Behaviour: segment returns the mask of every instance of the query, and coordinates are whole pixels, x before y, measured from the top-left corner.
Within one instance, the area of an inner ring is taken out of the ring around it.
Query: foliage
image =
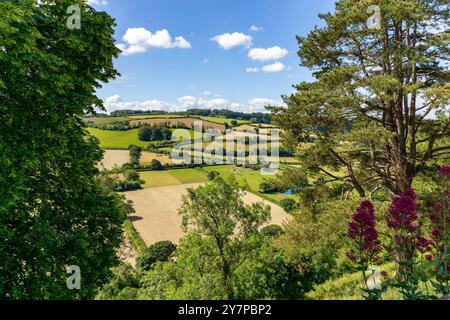
[[[276,238],[283,234],[284,232],[283,228],[281,226],[272,224],[273,225],[266,226],[260,230],[261,235],[265,237],[274,238]]]
[[[199,249],[205,252],[202,259],[206,260],[208,266],[220,275],[222,285],[229,300],[235,298],[237,293],[233,287],[233,278],[238,267],[253,256],[261,244],[258,228],[268,221],[270,216],[270,208],[260,203],[256,203],[249,206],[244,204],[242,198],[242,192],[235,185],[227,183],[222,178],[216,178],[211,184],[194,189],[189,189],[187,194],[183,199],[183,204],[179,211],[182,218],[183,229],[198,243]]]
[[[139,129],[138,134],[139,140],[148,142],[151,141],[164,141],[169,140],[170,142],[172,135],[172,131],[168,128],[163,126],[157,125],[159,126],[154,126],[152,127],[148,126],[144,126]]]
[[[161,163],[160,161],[156,159],[152,159],[152,160],[149,167],[150,167],[150,169],[157,171],[161,170],[165,170],[165,168]]]
[[[138,258],[136,264],[137,268],[142,271],[147,271],[151,269],[153,265],[157,262],[163,262],[168,261],[173,252],[175,251],[176,247],[172,242],[168,241],[162,241],[154,244],[148,247]]]
[[[112,276],[110,279],[110,281],[101,288],[96,296],[96,299],[101,300],[131,300],[136,298],[138,287],[139,289],[139,280],[133,267],[130,264],[122,263],[120,265],[112,269]]]
[[[449,74],[449,8],[444,0],[426,0],[378,1],[382,15],[380,30],[367,27],[369,0],[338,0],[334,14],[321,14],[325,26],[316,28],[306,37],[298,37],[301,65],[314,70],[315,82],[302,82],[296,86],[297,92],[284,98],[287,107],[272,107],[275,123],[286,131],[286,142],[297,152],[309,174],[322,174],[330,181],[341,181],[350,186],[362,197],[366,195],[366,189],[383,185],[396,195],[411,187],[414,179],[419,173],[424,171],[435,161],[443,158],[450,150],[450,145],[443,143],[450,134],[449,100],[450,96]],[[303,148],[296,148],[312,136],[316,137],[315,143]],[[438,115],[432,119],[426,117],[434,112]],[[432,27],[438,25],[439,29]]]
[[[42,1],[39,6],[32,0],[0,1],[0,112],[1,116],[0,127],[0,194],[0,263],[1,267],[0,299],[54,299],[91,298],[97,288],[109,278],[110,268],[118,263],[116,251],[122,240],[122,226],[127,209],[122,197],[114,193],[105,183],[107,178],[98,175],[97,163],[101,160],[102,153],[95,138],[85,136],[85,125],[82,118],[85,113],[93,111],[93,106],[102,107],[102,101],[94,95],[100,84],[118,76],[112,61],[119,54],[113,35],[115,22],[107,13],[96,11],[79,0]],[[81,290],[67,290],[66,266],[71,265],[79,265],[82,275]],[[80,4],[83,26],[81,30],[67,29],[67,7]]]
[[[385,222],[389,230],[387,242],[384,246],[386,253],[394,262],[396,269],[396,278],[392,285],[398,288],[404,299],[413,300],[436,299],[448,294],[449,288],[449,257],[447,249],[449,238],[449,231],[445,224],[448,219],[448,188],[444,190],[443,194],[438,192],[437,201],[433,206],[433,211],[430,215],[431,225],[424,225],[423,221],[419,221],[419,212],[415,190],[407,189],[399,196],[394,198],[387,214]],[[381,249],[378,233],[375,228],[374,209],[372,204],[368,201],[364,201],[360,206],[357,213],[353,216],[353,220],[349,225],[348,235],[356,243],[356,250],[347,255],[360,266],[366,283],[367,281],[364,271],[368,265],[376,261]],[[438,180],[447,188],[450,175],[446,171],[449,167],[442,167],[438,172]],[[426,292],[420,287],[420,283],[426,283],[431,280],[434,290],[439,296],[430,293],[427,288]],[[370,297],[374,290],[366,289]],[[382,290],[377,293],[377,298],[381,298]],[[431,240],[426,238],[427,233],[431,235]],[[434,265],[432,252],[435,256]],[[431,229],[428,233],[426,229]]]
[[[142,147],[134,145],[130,145],[129,148],[130,160],[130,164],[133,166],[139,165],[139,161],[141,157],[142,153]]]
[[[132,191],[142,189],[142,185],[146,182],[140,179],[140,175],[137,171],[130,169],[129,170],[125,170],[124,175],[124,180],[117,181],[116,185],[114,189],[115,191],[119,192]]]
[[[278,191],[278,190],[273,182],[271,181],[266,180],[266,181],[261,182],[259,186],[259,192],[267,194],[268,193],[274,193]]]
[[[286,198],[288,199],[283,199],[280,201],[280,205],[286,212],[290,213],[294,211],[298,208],[298,206],[297,202],[293,199],[292,199]]]
[[[220,176],[220,173],[216,171],[210,171],[207,173],[207,177],[209,181],[211,181],[215,179],[216,177]]]
[[[147,246],[144,241],[141,237],[140,235],[134,227],[132,223],[128,218],[124,223],[124,226],[125,234],[129,240],[133,248],[137,253],[139,255],[141,255],[147,248]]]

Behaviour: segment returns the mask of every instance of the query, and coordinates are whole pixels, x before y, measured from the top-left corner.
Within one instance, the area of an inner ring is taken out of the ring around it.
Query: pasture
[[[168,186],[185,184],[206,182],[208,180],[206,175],[200,171],[196,169],[171,169],[173,170],[155,171],[144,171],[140,172],[141,179],[145,181],[144,188],[150,188],[164,186]]]
[[[157,125],[164,125],[175,126],[181,123],[188,128],[192,128],[195,122],[199,122],[201,119],[195,118],[155,118],[151,119],[137,119],[130,121],[130,125],[148,125],[152,126]],[[201,120],[203,125],[207,129],[216,129],[221,131],[225,131],[225,125],[217,123],[204,120]]]
[[[125,131],[118,131],[102,130],[94,128],[87,128],[88,132],[93,135],[99,139],[101,148],[110,149],[128,149],[129,145],[133,144],[138,146],[145,147],[149,145],[149,142],[140,141],[138,137],[138,129],[134,129]]]

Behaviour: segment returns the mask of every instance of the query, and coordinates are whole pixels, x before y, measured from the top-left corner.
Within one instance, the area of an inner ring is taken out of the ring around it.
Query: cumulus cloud
[[[248,56],[250,58],[253,60],[263,61],[261,62],[272,60],[276,60],[280,59],[284,57],[288,54],[288,50],[285,49],[278,46],[273,46],[275,47],[267,48],[254,48],[249,51]]]
[[[90,0],[86,3],[89,5],[105,6],[109,3],[105,0]]]
[[[257,27],[259,26],[252,25],[250,28],[251,31],[256,32],[262,31],[264,29],[261,27]]]
[[[220,45],[219,46],[226,50],[239,46],[243,46],[246,48],[250,48],[252,43],[252,37],[239,32],[235,32],[233,33],[227,33],[213,37],[211,40],[216,42]]]
[[[248,101],[248,105],[254,108],[263,108],[266,106],[283,106],[284,104],[284,102],[280,100],[277,100],[265,98],[255,98]]]
[[[108,112],[112,112],[118,110],[139,110],[150,111],[159,110],[168,112],[183,111],[190,109],[225,109],[242,112],[266,112],[265,106],[272,105],[282,106],[285,104],[281,101],[265,98],[256,98],[248,100],[246,103],[234,102],[224,99],[219,98],[215,99],[206,99],[201,97],[185,96],[178,98],[175,103],[171,103],[155,99],[152,100],[124,102],[118,94],[105,99],[105,107]]]
[[[166,49],[175,48],[179,48],[186,49],[191,48],[191,44],[184,38],[180,36],[176,37],[174,42],[169,32],[165,29],[157,31],[153,33],[149,31],[144,28],[129,28],[123,37],[124,43],[120,43],[116,46],[121,50],[123,55],[129,55],[146,52],[150,48],[162,48]]]
[[[217,99],[209,99],[199,98],[191,96],[185,96],[177,99],[177,101],[182,109],[191,109],[195,108],[204,109],[210,109],[225,108],[229,107],[230,103],[228,100],[219,98]]]
[[[255,73],[259,72],[259,69],[255,67],[253,68],[246,68],[246,72],[249,73]]]
[[[109,97],[105,100],[105,104],[117,103],[121,101],[121,97],[120,96],[116,94],[116,95],[111,96]]]
[[[107,112],[112,112],[118,110],[141,110],[150,111],[154,110],[173,111],[179,111],[177,105],[156,99],[143,101],[132,101],[128,102],[118,101],[107,101],[107,99],[104,104]]]
[[[264,66],[262,69],[264,72],[269,73],[273,73],[280,72],[284,70],[285,70],[285,68],[284,64],[280,62],[276,62],[276,63]]]

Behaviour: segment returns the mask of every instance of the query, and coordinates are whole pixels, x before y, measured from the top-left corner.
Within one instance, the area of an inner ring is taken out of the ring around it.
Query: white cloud
[[[255,108],[262,108],[266,106],[272,105],[273,106],[280,106],[284,105],[284,102],[280,100],[276,100],[265,98],[255,98],[248,101],[248,105]]]
[[[155,33],[150,32],[144,28],[129,28],[126,32],[123,38],[126,44],[120,43],[116,46],[121,50],[123,55],[129,55],[146,52],[150,48],[162,48],[166,49],[175,48],[179,48],[186,49],[191,48],[191,44],[187,40],[180,36],[175,38],[174,42],[169,32],[165,29],[156,31]]]
[[[255,67],[253,68],[246,68],[246,72],[249,73],[255,73],[259,72],[259,69]]]
[[[118,110],[142,110],[149,111],[153,110],[172,111],[179,111],[176,105],[166,102],[159,100],[156,99],[152,100],[141,101],[121,102],[123,101],[111,102],[105,101],[105,107],[108,112],[112,112]]]
[[[281,72],[281,71],[285,70],[285,68],[284,64],[280,62],[276,62],[276,63],[264,66],[262,69],[264,72],[269,73]]]
[[[278,46],[274,46],[274,47],[263,49],[265,48],[254,48],[249,51],[248,56],[250,58],[253,60],[263,61],[276,60],[280,59],[284,57],[288,54],[288,50],[285,49]]]
[[[262,31],[263,29],[262,27],[258,27],[254,25],[253,24],[250,28],[251,31],[256,32]]]
[[[171,112],[180,111],[184,111],[188,109],[225,109],[242,112],[266,112],[265,106],[271,105],[284,106],[284,102],[267,98],[256,98],[248,100],[246,103],[234,102],[224,99],[219,98],[211,99],[206,99],[201,97],[187,96],[181,97],[176,100],[176,103],[171,103],[156,99],[141,101],[134,101],[126,102],[121,99],[119,95],[113,95],[105,100],[105,105],[107,112],[112,112],[118,110],[125,110],[164,111]]]
[[[205,64],[209,63],[210,61],[210,59],[204,59],[203,62]]]
[[[243,46],[246,48],[250,48],[252,43],[252,37],[248,35],[241,33],[236,32],[231,34],[227,33],[213,37],[211,40],[217,42],[223,49],[228,50],[235,47],[239,46]]]
[[[111,96],[109,97],[105,100],[105,104],[117,103],[121,101],[121,97],[120,96],[116,94],[116,95]]]
[[[106,6],[108,3],[108,1],[104,0],[90,0],[86,3],[89,5]]]
[[[206,90],[205,90],[201,92],[200,91],[199,95],[208,96],[212,94],[210,91]]]
[[[182,109],[202,108],[207,109],[227,108],[230,104],[229,100],[217,98],[219,99],[209,99],[199,98],[191,96],[185,96],[177,99],[177,101]]]

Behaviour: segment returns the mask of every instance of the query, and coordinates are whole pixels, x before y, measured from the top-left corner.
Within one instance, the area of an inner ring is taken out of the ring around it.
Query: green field
[[[160,115],[140,115],[128,116],[129,119],[135,119],[133,120],[140,119],[158,119],[183,118],[187,116],[176,115],[170,114],[162,114]]]
[[[125,122],[129,120],[128,118],[124,117],[95,117],[93,118],[87,118],[83,119],[87,122],[90,122],[96,124],[96,125],[109,124],[120,122]]]
[[[208,180],[205,174],[199,170],[195,169],[172,169],[174,170],[158,171],[146,171],[140,172],[141,179],[145,181],[144,188],[148,188],[155,187],[175,185],[206,182]]]
[[[138,140],[138,129],[136,129],[125,131],[116,131],[102,130],[94,128],[87,128],[88,132],[96,137],[100,140],[100,147],[107,149],[109,148],[114,149],[128,149],[129,145],[134,144],[140,146],[145,147],[150,143]]]
[[[201,116],[202,117],[198,117],[203,120],[217,123],[222,124],[227,124],[230,126],[231,126],[231,122],[236,119],[228,119],[219,117]],[[241,120],[236,120],[239,126],[240,125],[248,123],[249,123],[249,121]]]
[[[282,200],[288,198],[296,198],[296,195],[285,195],[280,193],[270,194],[263,194],[259,192],[259,185],[265,180],[276,177],[274,176],[265,176],[261,175],[260,171],[251,169],[237,167],[235,166],[227,166],[216,166],[204,167],[203,170],[207,172],[216,171],[220,173],[221,177],[228,179],[234,177],[239,184],[245,188],[258,195],[272,202],[277,203]]]

